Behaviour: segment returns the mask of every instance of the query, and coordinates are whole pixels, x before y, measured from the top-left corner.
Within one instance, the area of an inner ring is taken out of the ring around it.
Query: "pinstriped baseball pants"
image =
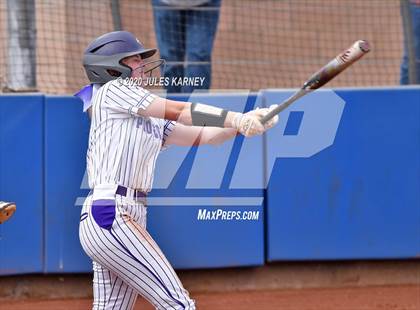
[[[158,246],[146,230],[146,207],[132,198],[115,195],[111,197],[94,197],[90,195],[86,200],[82,209],[81,219],[79,229],[79,236],[81,244],[85,252],[93,261],[93,269],[94,273],[93,286],[94,299],[93,310],[106,309],[133,309],[138,294],[140,294],[158,309],[195,309],[194,301],[190,298],[188,293],[183,287],[174,270]]]

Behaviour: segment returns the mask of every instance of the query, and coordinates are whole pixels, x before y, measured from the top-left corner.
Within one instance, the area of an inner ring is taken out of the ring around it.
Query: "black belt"
[[[116,194],[126,197],[127,196],[128,188],[120,185],[118,185],[116,192]],[[140,190],[133,189],[133,197],[136,198],[146,198],[147,196],[148,195],[144,192]]]

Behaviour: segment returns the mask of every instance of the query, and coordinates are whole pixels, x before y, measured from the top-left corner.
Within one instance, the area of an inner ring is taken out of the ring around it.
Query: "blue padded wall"
[[[332,145],[327,147],[309,158],[289,157],[277,158],[271,176],[267,192],[267,204],[268,260],[358,259],[413,258],[420,254],[420,116],[420,88],[402,89],[342,90],[335,91],[345,102],[345,107]],[[301,104],[290,107],[284,114],[293,111],[304,111],[301,127],[314,115],[309,113],[315,103],[310,100],[302,100]],[[269,158],[274,157],[272,145],[279,142],[279,138],[283,135],[282,127],[268,133],[267,150]],[[274,101],[283,94],[279,93],[269,95],[269,101]],[[327,120],[318,120],[321,124]]]
[[[303,98],[281,114],[279,125],[263,137],[245,139],[240,136],[222,146],[172,147],[162,152],[158,160],[154,188],[149,198],[148,229],[175,268],[208,268],[263,265],[264,261],[291,260],[417,258],[420,250],[420,88],[414,88],[321,90]],[[89,125],[80,100],[69,96],[5,95],[0,96],[0,200],[17,201],[18,209],[12,220],[0,225],[0,274],[80,272],[91,272],[90,259],[83,253],[78,237],[80,206],[88,192],[85,175],[86,155]],[[184,99],[213,104],[239,111],[280,102],[290,95],[291,91],[267,90],[257,94],[208,94]],[[201,208],[210,211],[246,211],[259,212],[258,220],[250,221],[224,220],[197,220]]]
[[[86,184],[82,183],[86,167],[86,154],[89,130],[89,121],[87,115],[82,112],[82,104],[79,98],[64,96],[45,96],[45,129],[44,133],[45,141],[45,267],[44,272],[82,272],[91,270],[90,260],[84,253],[79,242],[78,229],[81,205],[88,192]]]
[[[0,200],[17,202],[17,211],[11,220],[0,225],[0,274],[12,274],[42,272],[43,256],[43,136],[43,96],[34,94],[27,95],[0,95]]]

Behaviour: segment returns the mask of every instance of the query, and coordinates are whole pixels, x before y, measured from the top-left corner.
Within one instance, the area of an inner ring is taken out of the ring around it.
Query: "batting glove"
[[[272,118],[263,125],[261,123],[261,119],[270,112],[278,106],[276,105],[272,105],[268,108],[258,108],[249,112],[244,114],[238,112],[233,119],[232,123],[232,127],[238,130],[242,134],[247,137],[251,137],[256,135],[260,135],[277,124],[279,120],[279,116],[277,115]]]
[[[258,116],[261,119],[270,112],[278,106],[275,104],[273,105],[272,105],[268,108],[258,108],[250,112],[251,113]],[[267,121],[264,125],[264,127],[265,131],[273,127],[277,124],[279,120],[279,116],[277,115],[274,116],[274,117]]]
[[[256,111],[251,111],[245,114],[241,113],[237,113],[234,117],[232,121],[232,126],[230,127],[237,129],[240,133],[246,137],[251,137],[257,135],[261,135],[265,130],[264,126],[260,123],[260,117],[254,113]]]

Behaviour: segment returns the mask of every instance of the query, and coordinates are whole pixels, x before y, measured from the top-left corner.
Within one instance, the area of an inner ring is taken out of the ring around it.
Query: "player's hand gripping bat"
[[[303,96],[312,91],[319,88],[327,83],[371,50],[368,42],[364,40],[358,40],[349,48],[341,53],[315,73],[303,84],[302,88],[284,101],[262,118],[261,123],[263,124],[276,115],[285,109],[298,99]]]

